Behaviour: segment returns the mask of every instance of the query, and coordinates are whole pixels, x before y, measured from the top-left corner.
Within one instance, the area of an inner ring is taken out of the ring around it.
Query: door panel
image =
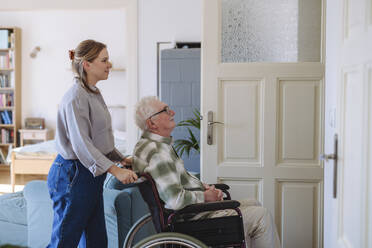
[[[230,186],[231,188],[230,192],[232,199],[243,199],[248,198],[257,200],[261,202],[262,202],[263,198],[262,200],[263,181],[259,179],[255,179],[249,178],[251,179],[237,178],[220,178],[219,181],[226,184]]]
[[[269,210],[274,217],[283,246],[287,248],[310,247],[322,247],[322,214],[323,168],[318,156],[323,152],[323,128],[324,66],[319,57],[320,51],[315,49],[313,62],[300,63],[300,58],[296,55],[293,63],[252,62],[247,56],[255,52],[243,50],[252,48],[252,40],[245,44],[244,37],[238,31],[241,25],[252,25],[248,22],[240,22],[244,11],[249,11],[250,6],[239,6],[251,3],[265,7],[268,1],[218,0],[204,0],[203,11],[202,72],[202,95],[201,112],[203,116],[201,131],[201,179],[207,183],[222,182],[231,185],[233,199],[256,198]],[[207,144],[207,116],[208,111],[213,111],[213,120],[224,124],[213,124],[213,144]],[[255,57],[253,61],[289,61],[279,48],[275,53],[275,59],[268,53],[264,56]],[[232,23],[226,27],[235,30],[236,37],[224,33],[224,12]],[[274,11],[275,6],[270,6],[264,13],[275,13],[283,21],[288,17]],[[267,46],[265,52],[271,49],[275,39],[264,41]],[[285,4],[295,4],[297,11],[305,5],[296,5],[297,1],[285,1]],[[301,3],[310,2],[319,7],[320,0],[301,1]],[[301,25],[310,27],[313,23],[306,23],[306,18],[301,20]],[[223,10],[222,4],[228,4],[231,12]],[[227,50],[232,54],[226,59],[222,58]],[[233,37],[229,44],[222,40],[227,37]],[[308,39],[309,45],[316,48],[319,44],[312,44],[312,39]],[[268,33],[266,29],[259,35],[264,36]],[[273,3],[284,3],[284,1],[269,1]],[[317,30],[312,31],[321,33],[319,25]],[[321,12],[314,15],[320,18]],[[225,44],[231,46],[222,49]],[[296,47],[296,54],[301,49]]]
[[[319,147],[321,143],[319,137],[321,129],[321,124],[319,118],[321,111],[320,107],[323,97],[323,93],[321,89],[322,83],[320,80],[279,80],[278,113],[278,159],[281,166],[291,166],[291,164],[314,165],[320,167],[319,158]]]
[[[221,159],[221,163],[235,162],[239,162],[251,164],[255,164],[259,163],[261,154],[260,149],[262,142],[260,133],[262,122],[261,118],[262,100],[262,91],[261,82],[256,80],[249,81],[231,80],[221,80],[220,85],[219,94],[221,95],[220,100],[222,119],[220,119],[225,125],[219,129],[222,131],[219,148],[221,149],[220,154],[222,155]]]
[[[341,243],[346,247],[362,247],[362,237],[363,233],[360,229],[360,224],[364,222],[363,218],[364,214],[364,202],[363,198],[364,190],[363,181],[364,161],[363,157],[364,149],[363,138],[364,108],[362,70],[354,67],[343,70],[344,80],[341,85],[341,90],[340,94],[341,106],[340,105],[341,115],[340,155],[339,164],[341,169],[339,180],[340,185],[339,210],[339,238]]]
[[[319,246],[319,240],[321,236],[320,230],[318,227],[321,221],[321,216],[319,210],[321,207],[321,186],[319,182],[313,181],[303,182],[305,181],[279,181],[278,184],[279,196],[278,216],[280,216],[279,221],[279,225],[281,236],[281,240],[283,240],[283,247],[297,247],[310,248]],[[293,236],[298,237],[293,240]]]
[[[337,197],[332,199],[332,194],[328,193],[334,179],[332,171],[326,168],[326,192],[324,197],[325,205],[325,243],[327,247],[342,248],[363,248],[372,247],[371,236],[372,193],[371,188],[371,146],[372,142],[371,129],[371,80],[370,73],[372,57],[372,37],[371,14],[372,1],[368,0],[345,0],[341,2],[334,0],[328,0],[327,5],[327,15],[330,22],[327,37],[327,64],[326,81],[328,85],[327,90],[327,96],[330,100],[326,103],[326,111],[332,113],[332,109],[336,109],[335,125],[327,124],[325,138],[326,150],[331,150],[333,134],[338,132],[339,138],[339,145]],[[334,164],[329,161],[324,165],[333,169]]]

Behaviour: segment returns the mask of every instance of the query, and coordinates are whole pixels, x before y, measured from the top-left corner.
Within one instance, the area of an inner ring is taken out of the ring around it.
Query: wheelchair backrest
[[[142,196],[142,197],[147,204],[150,210],[150,211],[155,228],[158,233],[163,231],[167,228],[166,227],[165,221],[168,216],[168,212],[164,207],[164,203],[160,198],[154,181],[150,175],[146,173],[142,173],[144,174],[140,174],[140,178],[146,178],[139,183],[138,182],[138,187]]]

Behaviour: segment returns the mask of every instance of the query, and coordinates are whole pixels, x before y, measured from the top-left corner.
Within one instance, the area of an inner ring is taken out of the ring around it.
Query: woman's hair
[[[91,62],[98,57],[100,53],[106,46],[105,44],[92,40],[85,40],[81,42],[78,45],[75,50],[70,50],[69,55],[71,62],[72,66],[72,70],[76,78],[78,78],[83,87],[88,91],[93,93],[97,93],[100,91],[95,91],[89,87],[87,80],[87,74],[83,67],[83,61]]]
[[[136,124],[140,129],[145,130],[147,129],[146,121],[150,116],[156,112],[154,105],[157,102],[159,102],[159,99],[155,96],[146,96],[148,97],[144,97],[138,102],[137,103],[135,107],[135,120]]]

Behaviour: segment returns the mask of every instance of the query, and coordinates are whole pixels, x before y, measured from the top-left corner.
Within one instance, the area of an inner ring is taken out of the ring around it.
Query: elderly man
[[[175,210],[180,209],[190,204],[217,201],[222,201],[222,192],[214,187],[203,183],[185,170],[183,162],[178,156],[172,146],[172,139],[171,134],[176,125],[174,118],[175,112],[169,108],[166,104],[160,101],[155,97],[145,97],[138,102],[136,108],[136,123],[143,133],[134,150],[134,156],[133,167],[135,171],[149,173],[156,183],[160,198],[164,201],[166,208]],[[246,240],[252,240],[256,248],[275,248],[280,247],[280,242],[270,213],[255,200],[243,200],[240,207],[243,217],[244,225],[244,229]],[[228,210],[221,210],[208,213],[208,217],[232,215],[236,211]]]

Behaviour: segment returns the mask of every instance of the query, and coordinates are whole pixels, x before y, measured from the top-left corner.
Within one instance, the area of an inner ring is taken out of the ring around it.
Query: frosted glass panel
[[[321,29],[321,0],[222,0],[222,32],[221,58],[222,62],[320,62]]]

